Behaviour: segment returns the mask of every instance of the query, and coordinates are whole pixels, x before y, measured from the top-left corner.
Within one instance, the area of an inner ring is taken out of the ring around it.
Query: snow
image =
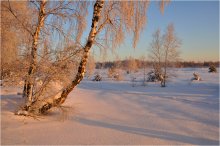
[[[219,73],[208,73],[208,68],[183,68],[181,69],[175,69],[175,75],[170,78],[165,88],[161,88],[159,83],[147,83],[146,86],[142,86],[143,75],[143,71],[130,74],[123,73],[124,77],[124,81],[113,81],[107,77],[107,70],[98,71],[104,80],[99,82],[95,82],[85,78],[81,83],[68,97],[65,105],[73,107],[68,109],[67,115],[60,115],[56,108],[46,116],[40,117],[36,120],[28,117],[16,116],[13,113],[22,102],[22,97],[16,93],[23,90],[16,88],[1,88],[1,144],[14,145],[21,145],[25,144],[30,145],[34,144],[57,145],[86,145],[84,144],[99,145],[109,144],[114,145],[135,145],[148,144],[155,145],[159,144],[168,145],[184,144],[195,145],[219,145]],[[193,76],[193,71],[201,75],[202,81],[189,81]],[[131,80],[133,76],[137,77],[135,87],[132,87]]]

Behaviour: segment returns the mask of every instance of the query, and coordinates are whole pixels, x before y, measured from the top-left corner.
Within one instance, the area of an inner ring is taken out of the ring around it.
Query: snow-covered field
[[[81,83],[69,96],[65,104],[73,108],[68,109],[68,113],[60,115],[57,110],[51,111],[48,115],[41,117],[36,120],[31,118],[16,116],[13,113],[22,101],[21,95],[17,95],[17,92],[21,92],[21,89],[13,88],[1,88],[1,144],[18,145],[28,144],[64,145],[68,144],[71,145],[87,144],[100,145],[108,144],[117,145],[125,145],[130,144],[134,145],[147,144],[152,144],[174,145],[178,144],[209,145],[219,145],[219,73],[208,73],[208,68],[184,68],[175,70],[176,74],[168,82],[166,88],[161,88],[159,83],[148,83],[142,87],[143,73],[139,72],[134,75],[127,75],[124,73],[124,81],[115,81],[105,78],[106,74],[104,70],[99,72],[105,79],[100,82],[95,82],[85,78]],[[194,71],[200,74],[202,81],[189,82]],[[133,88],[131,80],[132,76],[138,77]]]

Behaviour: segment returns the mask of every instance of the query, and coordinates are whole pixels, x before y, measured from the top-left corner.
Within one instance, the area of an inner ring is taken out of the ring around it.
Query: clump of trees
[[[22,2],[14,1],[12,5],[10,3],[6,1],[2,1],[1,4],[1,49],[0,53],[1,59],[1,70],[0,74],[1,76],[1,80],[4,80],[3,83],[4,86],[9,86],[14,84],[19,85],[20,80],[21,72],[26,72],[26,66],[21,65],[21,63],[26,64],[28,63],[28,60],[23,58],[28,58],[28,56],[24,57],[27,54],[21,52],[25,51],[24,47],[29,47],[30,43],[30,39],[31,33],[29,29],[28,28],[29,24],[28,20],[32,20],[30,19],[36,15],[31,16],[31,12],[28,8],[27,2],[23,1]]]
[[[214,61],[208,61],[210,62],[206,61],[202,62],[186,61],[181,61],[183,62],[178,62],[177,67],[194,67],[192,68],[199,67],[210,67],[210,65],[219,66],[220,64],[220,62],[218,61],[212,62]]]
[[[2,26],[6,31],[1,33],[6,37],[3,38],[9,38],[8,30],[12,29],[14,31],[11,31],[13,35],[18,34],[19,37],[15,38],[18,43],[12,43],[13,47],[9,46],[10,42],[6,39],[1,39],[4,44],[1,54],[7,53],[7,49],[12,48],[13,51],[17,52],[16,57],[8,55],[13,61],[8,62],[10,59],[2,55],[1,56],[1,61],[7,61],[1,69],[1,76],[4,82],[9,84],[3,84],[6,86],[17,85],[19,82],[19,85],[23,86],[23,94],[25,101],[24,106],[15,114],[25,115],[41,114],[53,107],[59,107],[62,101],[56,100],[55,96],[69,85],[77,73],[77,69],[80,63],[80,59],[84,53],[80,41],[81,37],[86,25],[86,18],[88,2],[64,1],[41,1],[20,2],[12,1],[5,1],[1,3],[1,11],[5,15],[1,15],[2,23],[1,21]],[[8,25],[11,21],[11,26],[9,29]],[[16,79],[12,81],[12,77]],[[53,86],[57,84],[57,88]]]
[[[114,80],[119,81],[123,80],[123,76],[122,71],[120,67],[121,65],[121,61],[119,57],[117,56],[116,55],[116,60],[114,66],[110,66],[112,67],[108,68],[108,70],[107,74],[108,72],[108,77]]]
[[[169,24],[167,27],[166,31],[162,36],[160,29],[159,29],[153,34],[153,38],[151,43],[150,46],[151,46],[149,58],[153,61],[153,70],[155,78],[155,79],[160,81],[161,83],[161,87],[165,87],[168,76],[168,72],[169,70],[168,66],[171,66],[177,62],[179,58],[179,53],[178,49],[180,48],[181,43],[180,39],[176,36],[174,26],[173,24]]]
[[[1,60],[5,61],[1,71],[1,75],[4,79],[14,77],[23,82],[23,95],[25,99],[25,104],[15,113],[18,115],[23,115],[27,116],[44,114],[52,108],[61,106],[65,101],[71,91],[80,83],[84,76],[89,55],[90,50],[93,45],[104,46],[108,46],[111,48],[115,48],[123,42],[127,32],[133,35],[133,47],[136,46],[141,30],[146,26],[146,12],[150,1],[109,1],[99,0],[92,2],[94,5],[90,31],[85,44],[81,44],[81,38],[86,26],[86,22],[87,8],[90,2],[84,1],[48,1],[44,0],[38,1],[34,1],[25,2],[5,1],[1,3],[1,12],[2,36],[7,36],[2,38],[3,48],[1,53]],[[50,92],[56,82],[60,85],[55,92]],[[161,1],[159,4],[162,12],[167,1]],[[15,53],[10,56],[2,54],[11,54],[6,51],[9,49]],[[99,39],[100,36],[105,39]]]
[[[137,60],[130,56],[127,61],[125,65],[125,68],[129,74],[130,73],[135,72],[138,68]]]
[[[213,62],[209,61],[211,62],[202,62],[186,61],[179,61],[179,60],[174,64],[168,64],[168,68],[169,67],[184,68],[189,67],[193,68],[198,67],[198,68],[203,67],[210,67],[212,65],[216,66],[215,67],[220,65],[220,63],[219,61]],[[148,68],[152,67],[153,61],[151,60],[147,60],[147,58],[144,62],[143,59],[135,59],[135,60],[137,64],[138,69],[141,69],[145,67],[150,67]],[[109,68],[113,66],[116,66],[117,62],[118,61],[109,61],[107,62],[96,62],[96,69],[100,69],[101,67],[101,66],[106,69],[107,68]],[[125,70],[128,67],[126,66],[129,59],[127,58],[128,59],[121,60],[121,62],[119,68],[121,68]]]

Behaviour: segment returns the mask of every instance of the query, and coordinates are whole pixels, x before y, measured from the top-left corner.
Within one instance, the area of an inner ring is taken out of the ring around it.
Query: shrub
[[[113,78],[117,81],[120,81],[124,79],[122,74],[121,73],[118,73],[114,74]]]
[[[98,74],[96,74],[93,80],[94,81],[101,81],[102,79],[102,77]]]
[[[109,68],[108,71],[108,76],[109,78],[113,78],[113,80],[119,81],[123,80],[123,77],[121,73],[119,72],[121,71],[115,68]]]
[[[210,72],[215,72],[216,74],[217,70],[216,67],[213,65],[212,64],[209,68],[209,72],[212,73]]]
[[[148,78],[147,76],[147,82],[154,82],[161,81],[161,75],[158,73],[153,72],[155,71],[151,71],[147,74]]]
[[[114,77],[113,76],[116,71],[115,72],[115,68],[109,68],[108,71],[108,77],[110,78]]]
[[[199,76],[200,75],[194,72],[193,75],[194,77],[190,80],[193,81],[194,80],[201,81],[201,77]]]

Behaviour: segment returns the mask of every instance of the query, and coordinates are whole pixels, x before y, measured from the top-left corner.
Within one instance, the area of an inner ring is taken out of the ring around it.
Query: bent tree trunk
[[[99,23],[102,7],[103,9],[104,1],[102,0],[97,0],[94,6],[93,16],[91,28],[88,38],[87,42],[83,49],[83,55],[79,65],[77,74],[72,82],[65,88],[54,97],[42,100],[37,100],[28,105],[24,106],[23,109],[20,110],[15,114],[20,115],[28,115],[32,114],[37,115],[46,113],[47,111],[53,107],[57,107],[61,105],[66,99],[68,95],[80,82],[83,78],[85,71],[87,61],[89,53],[89,51],[93,44],[97,33],[98,21]]]
[[[31,51],[31,62],[28,73],[27,80],[26,78],[23,90],[23,95],[26,99],[26,103],[27,102],[31,103],[33,101],[32,97],[33,93],[33,87],[34,83],[33,74],[35,73],[37,62],[37,50],[39,35],[42,27],[43,27],[46,14],[45,12],[46,0],[42,0],[40,3],[40,8],[38,16],[38,23],[36,27],[35,31],[33,35],[33,39]]]

